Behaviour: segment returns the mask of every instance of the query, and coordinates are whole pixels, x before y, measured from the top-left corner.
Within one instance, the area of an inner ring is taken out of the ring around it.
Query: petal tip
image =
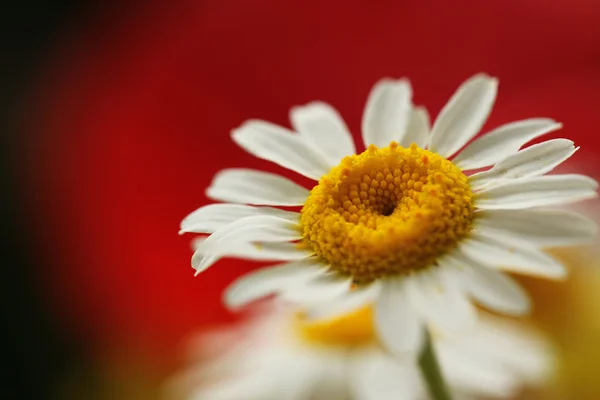
[[[496,83],[498,82],[498,78],[491,75],[487,73],[482,71],[475,74],[466,80],[469,81],[484,81],[492,83]]]
[[[236,143],[239,144],[240,139],[244,134],[245,130],[242,125],[240,127],[233,129],[230,134],[231,139]]]
[[[226,309],[230,311],[238,311],[244,306],[238,300],[237,302],[234,295],[233,297],[230,290],[226,290],[222,297],[222,302]]]
[[[534,308],[533,302],[528,294],[524,290],[522,293],[523,297],[522,298],[522,303],[516,304],[508,310],[506,310],[506,315],[511,315],[517,317],[522,317],[527,316],[531,314]]]
[[[552,280],[559,281],[565,281],[569,276],[569,272],[567,268],[564,265],[560,264],[560,268],[556,268],[555,270],[550,273],[548,273],[547,278]]]
[[[548,126],[546,129],[546,133],[557,131],[563,128],[563,123],[559,122],[556,121],[552,119],[548,119]]]
[[[205,191],[205,196],[211,199],[216,200],[216,197],[214,188],[212,182],[211,184]],[[213,181],[214,183],[214,180]]]

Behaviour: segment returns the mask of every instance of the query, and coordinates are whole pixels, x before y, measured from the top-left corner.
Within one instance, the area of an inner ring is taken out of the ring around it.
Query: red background
[[[179,220],[207,201],[203,191],[220,168],[246,166],[282,172],[280,168],[250,157],[229,140],[229,131],[248,118],[261,118],[286,125],[289,107],[317,99],[332,103],[342,114],[358,139],[363,106],[370,87],[378,78],[408,76],[414,85],[416,103],[425,105],[434,117],[459,83],[480,70],[500,77],[499,99],[486,129],[519,118],[549,116],[566,124],[563,130],[551,136],[566,136],[583,147],[572,162],[595,173],[600,145],[597,132],[600,121],[600,3],[592,1],[430,1],[360,1],[275,0],[181,1],[105,6],[65,31],[50,54],[23,116],[32,136],[26,159],[28,204],[32,211],[30,224],[48,296],[64,325],[94,349],[113,354],[138,351],[157,363],[172,362],[181,338],[197,328],[230,318],[219,303],[221,289],[234,277],[253,265],[227,259],[195,279],[190,264],[190,236],[177,236]]]

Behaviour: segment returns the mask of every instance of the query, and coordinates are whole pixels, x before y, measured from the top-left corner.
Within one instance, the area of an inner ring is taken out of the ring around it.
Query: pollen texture
[[[303,340],[307,341],[314,345],[322,345],[328,347],[358,347],[368,345],[376,342],[376,336],[373,324],[373,311],[371,307],[365,307],[351,313],[335,317],[331,319],[320,321],[312,321],[300,312],[295,321],[295,330]]]
[[[388,147],[380,148],[371,145],[363,154],[346,157],[319,181],[318,185],[313,188],[301,212],[301,223],[305,245],[309,247],[337,272],[351,276],[356,283],[366,283],[385,276],[405,274],[435,265],[437,258],[454,248],[458,242],[470,232],[474,215],[473,194],[462,171],[450,161],[434,153],[420,148],[414,144],[408,148],[403,148],[393,141]]]

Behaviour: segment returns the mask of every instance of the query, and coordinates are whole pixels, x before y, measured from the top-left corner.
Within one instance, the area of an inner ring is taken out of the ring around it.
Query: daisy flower
[[[368,306],[349,314],[317,322],[308,319],[293,308],[280,304],[259,307],[259,311],[241,326],[203,335],[193,345],[192,367],[173,380],[170,387],[183,394],[183,398],[198,400],[265,400],[274,399],[315,400],[381,400],[390,399],[415,400],[428,398],[425,385],[421,379],[414,355],[393,356],[379,344],[373,325],[373,310]],[[470,399],[481,396],[496,398],[512,397],[525,385],[538,385],[548,378],[553,368],[553,359],[549,344],[536,333],[518,324],[489,316],[482,316],[475,328],[456,336],[434,335],[433,344],[439,357],[440,366],[456,399]]]
[[[480,73],[461,85],[440,112],[431,128],[426,109],[412,105],[412,88],[407,80],[384,79],[376,84],[369,95],[362,122],[362,138],[366,150],[358,154],[350,133],[340,115],[329,105],[317,101],[290,111],[292,130],[263,121],[249,120],[231,133],[235,143],[250,153],[319,182],[310,190],[276,174],[249,169],[224,169],[217,174],[206,193],[210,198],[226,203],[203,206],[181,221],[181,231],[209,234],[192,257],[192,266],[200,274],[224,256],[283,262],[241,277],[225,293],[225,303],[233,309],[272,293],[307,308],[312,318],[327,318],[373,303],[376,330],[391,351],[400,352],[417,348],[421,345],[423,325],[433,324],[443,329],[458,330],[472,324],[477,314],[471,300],[498,312],[514,315],[526,314],[531,306],[527,295],[503,270],[555,279],[565,277],[565,267],[544,251],[544,247],[573,245],[588,240],[596,232],[596,225],[587,218],[564,209],[547,209],[595,197],[598,183],[587,176],[575,174],[545,175],[578,151],[570,139],[553,139],[521,149],[527,143],[562,126],[549,118],[527,119],[503,125],[472,141],[485,122],[496,98],[498,80]],[[299,212],[272,206],[302,207]]]

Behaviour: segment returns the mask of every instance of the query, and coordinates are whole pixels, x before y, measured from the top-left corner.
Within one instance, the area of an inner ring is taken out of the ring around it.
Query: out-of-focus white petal
[[[281,298],[291,303],[305,307],[309,307],[330,301],[349,291],[352,283],[351,279],[342,277],[335,273],[329,273],[320,275],[310,280],[299,282],[290,282],[281,293]]]
[[[375,281],[371,283],[359,286],[345,293],[329,302],[323,303],[309,309],[307,317],[312,320],[328,319],[337,316],[350,313],[367,305],[373,304],[381,289],[381,281]]]
[[[349,383],[352,387],[353,399],[360,400],[395,400],[402,399],[413,400],[421,398],[423,394],[417,369],[415,367],[416,360],[407,359],[395,359],[382,353],[368,357],[355,364],[355,371]]]
[[[548,378],[553,368],[553,359],[552,352],[547,340],[521,325],[508,320],[481,314],[476,328],[451,337],[442,336],[435,342],[442,370],[448,382],[452,382],[453,387],[472,394],[486,397],[505,397],[514,395],[521,386],[528,384],[537,384]]]
[[[467,295],[457,280],[453,270],[452,270],[440,260],[440,265],[431,271],[426,271],[413,275],[407,285],[407,290],[411,306],[415,308],[426,322],[444,330],[455,331],[460,331],[468,328],[476,322],[476,312]]]
[[[236,400],[242,398],[250,400],[269,399],[269,394],[271,386],[273,386],[273,382],[268,380],[266,376],[258,374],[244,376],[232,381],[228,380],[225,382],[218,382],[199,389],[190,395],[190,400]]]
[[[501,398],[509,398],[515,395],[519,385],[518,380],[514,379],[513,374],[501,365],[482,357],[476,357],[466,360],[459,350],[452,346],[437,346],[437,354],[441,369],[447,381],[451,382],[455,388],[464,390],[476,395],[488,395],[497,396]]]
[[[397,354],[405,352],[415,351],[419,349],[423,340],[423,326],[415,309],[411,305],[407,290],[407,282],[412,277],[402,279],[387,279],[383,281],[381,291],[375,303],[374,312],[375,324],[375,328],[383,344],[392,352]]]

